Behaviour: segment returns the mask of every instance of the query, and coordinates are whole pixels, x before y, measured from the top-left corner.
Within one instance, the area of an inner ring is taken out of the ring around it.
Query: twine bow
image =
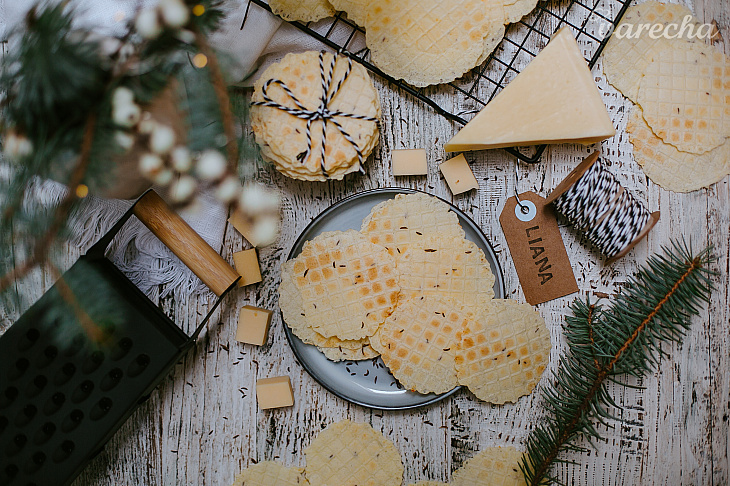
[[[284,82],[278,79],[268,79],[262,89],[262,95],[265,101],[252,102],[252,105],[273,107],[286,112],[299,118],[307,120],[306,128],[307,146],[306,150],[297,155],[297,159],[304,165],[312,152],[312,141],[311,126],[314,121],[322,120],[321,169],[324,176],[328,177],[325,167],[325,155],[327,126],[330,121],[348,142],[352,145],[357,154],[360,172],[364,174],[362,152],[352,137],[342,126],[335,117],[345,117],[378,123],[378,119],[374,117],[338,111],[332,111],[327,107],[349,76],[352,69],[352,60],[347,56],[348,65],[343,77],[337,83],[334,89],[332,89],[334,69],[340,53],[335,53],[326,72],[324,65],[324,52],[319,52],[319,63],[321,79],[322,94],[319,107],[315,110],[308,110],[296,97]],[[297,108],[292,108],[275,102],[268,94],[268,89],[273,84],[279,85],[294,103]]]

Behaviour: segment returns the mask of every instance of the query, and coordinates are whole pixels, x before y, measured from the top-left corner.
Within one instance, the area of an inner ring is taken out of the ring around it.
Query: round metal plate
[[[422,394],[402,389],[379,357],[371,360],[334,362],[327,359],[315,346],[303,343],[285,324],[286,335],[298,361],[311,376],[332,393],[352,403],[372,408],[386,410],[400,410],[414,408],[434,403],[456,392],[458,387],[444,394]],[[313,220],[301,234],[295,243],[289,255],[289,259],[296,257],[301,251],[305,242],[324,232],[351,229],[359,230],[362,221],[374,206],[395,196],[400,193],[414,193],[420,191],[404,188],[382,188],[359,193],[332,205]],[[505,292],[503,276],[492,246],[474,221],[456,207],[445,201],[457,215],[468,239],[477,244],[484,252],[495,278],[494,292],[496,298],[505,298]]]

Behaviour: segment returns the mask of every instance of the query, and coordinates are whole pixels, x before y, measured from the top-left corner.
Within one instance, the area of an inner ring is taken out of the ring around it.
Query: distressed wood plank
[[[279,241],[259,253],[265,281],[233,293],[214,316],[197,346],[183,359],[78,479],[75,485],[158,484],[229,484],[241,469],[258,461],[276,459],[288,465],[304,465],[303,450],[327,424],[346,418],[370,423],[393,441],[404,459],[406,482],[424,479],[448,480],[452,471],[476,452],[491,445],[514,445],[520,448],[542,410],[537,394],[503,406],[484,405],[465,390],[427,409],[393,413],[374,411],[350,404],[328,393],[300,367],[286,341],[279,312],[274,314],[268,343],[261,348],[234,342],[238,311],[245,303],[276,310],[279,268],[304,226],[331,204],[358,191],[385,186],[414,187],[448,199],[474,218],[495,246],[510,298],[524,299],[497,217],[515,187],[515,160],[499,149],[466,154],[481,187],[475,192],[452,197],[436,166],[448,157],[441,147],[459,128],[390,86],[376,81],[383,108],[381,143],[368,163],[366,177],[350,176],[345,181],[310,184],[289,180],[262,163],[254,170],[257,180],[281,188],[283,196],[283,227]],[[619,133],[601,146],[604,157],[623,184],[652,210],[660,209],[662,218],[647,238],[627,256],[609,268],[581,236],[560,220],[561,230],[581,291],[577,295],[614,294],[625,284],[627,276],[673,236],[690,235],[695,245],[712,244],[719,259],[715,264],[717,288],[708,307],[694,322],[683,345],[670,348],[655,374],[629,383],[645,388],[610,387],[624,422],[601,428],[606,440],[588,454],[566,456],[579,464],[559,466],[559,477],[571,484],[727,484],[730,479],[728,421],[730,414],[730,276],[730,189],[727,177],[711,188],[685,195],[669,193],[649,182],[633,159],[630,143],[623,132],[631,104],[604,81],[600,64],[592,70]],[[548,148],[542,162],[534,167],[519,163],[517,191],[533,190],[544,195],[554,188],[592,148],[564,145]],[[259,412],[255,400],[255,379],[289,374],[296,395],[294,408]],[[390,174],[390,149],[426,148],[430,169],[427,177],[393,178]],[[181,302],[165,299],[161,306],[187,332],[191,332],[213,303],[209,294]],[[537,306],[549,326],[554,347],[552,363],[565,345],[560,328],[573,295]],[[695,12],[702,21],[716,20],[724,37],[730,36],[730,5],[720,0],[695,0]],[[32,303],[53,283],[49,273],[37,270],[19,288]],[[248,246],[229,225],[221,250],[225,258],[232,262],[232,253]],[[454,111],[474,109],[473,105],[434,88],[433,94]],[[19,309],[2,309],[4,326],[18,318]],[[69,266],[78,257],[78,249],[69,249],[63,265]],[[555,27],[555,19],[545,18],[545,26]],[[720,46],[728,53],[728,42]]]

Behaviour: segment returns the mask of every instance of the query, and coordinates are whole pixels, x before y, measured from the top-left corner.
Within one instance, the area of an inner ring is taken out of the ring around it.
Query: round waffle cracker
[[[491,271],[490,266],[482,250],[474,243],[461,237],[455,236],[429,235],[412,244],[400,256],[397,261],[400,290],[399,299],[410,299],[421,295],[446,297],[456,299],[462,303],[467,310],[475,314],[487,306],[494,297],[494,286],[495,278]]]
[[[362,27],[366,27],[367,25],[369,12],[371,11],[371,0],[331,0],[330,3],[337,11],[343,11],[347,13],[348,19]]]
[[[398,307],[382,326],[376,335],[371,338],[371,346],[381,354],[383,361],[397,380],[407,389],[423,393],[445,393],[458,385],[455,365],[456,349],[466,325],[473,317],[457,300],[428,296],[422,296],[414,299],[399,302]]]
[[[527,485],[519,466],[524,454],[511,446],[505,447],[490,447],[483,450],[468,460],[452,474],[451,486],[472,486],[482,484],[493,486],[520,486]]]
[[[721,145],[730,134],[730,60],[722,53],[713,47],[698,43],[681,43],[658,50],[647,67],[640,84],[637,100],[643,111],[644,118],[655,134],[681,151],[701,154]]]
[[[273,13],[288,21],[297,21],[310,22],[318,20],[335,15],[335,10],[327,0],[268,0]]]
[[[301,293],[303,311],[309,324],[313,330],[325,337],[335,336],[344,340],[360,339],[374,334],[382,322],[390,315],[396,304],[399,291],[397,270],[394,260],[383,247],[373,244],[357,231],[349,230],[322,233],[305,244],[301,253],[294,261],[292,272],[295,285]]]
[[[377,357],[380,354],[370,346],[369,338],[366,338],[361,341],[362,345],[357,349],[350,349],[343,347],[318,347],[323,354],[329,359],[336,362],[341,361],[354,361],[370,359]]]
[[[506,25],[520,21],[523,17],[531,12],[535,9],[538,0],[504,0],[504,14],[505,18],[504,23]]]
[[[330,425],[316,437],[304,451],[306,462],[305,474],[311,485],[326,486],[401,486],[404,472],[400,454],[392,442],[385,438],[382,433],[376,431],[369,425],[345,420]]]
[[[549,361],[551,346],[550,335],[541,316],[528,304],[521,304],[509,299],[496,299],[482,312],[466,325],[456,357],[456,366],[459,384],[466,385],[477,398],[495,404],[514,402],[521,396],[529,394],[536,386]]]
[[[412,242],[417,241],[430,234],[441,234],[445,236],[452,235],[464,238],[464,232],[459,223],[459,219],[446,203],[432,196],[422,193],[398,194],[393,198],[376,205],[362,222],[361,231],[372,242],[386,247],[391,254],[396,256],[402,254]]]
[[[454,0],[447,2],[440,0],[376,0],[371,3],[366,28],[366,43],[371,52],[372,62],[385,72],[410,84],[420,87],[452,81],[476,66],[484,51],[483,40],[493,37],[492,32],[503,32],[504,11],[501,0]]]
[[[482,53],[476,63],[476,66],[480,66],[486,61],[490,54],[494,51],[504,38],[504,29],[500,30],[492,29],[489,34],[483,41],[483,49]],[[505,23],[506,26],[506,20]]]
[[[679,151],[672,145],[665,143],[653,133],[643,118],[639,106],[634,106],[626,130],[634,150],[634,158],[651,180],[665,189],[676,192],[688,192],[712,185],[730,173],[730,139],[726,139],[722,145],[703,154],[693,154]]]
[[[279,463],[270,461],[263,461],[249,467],[237,475],[232,486],[305,486],[309,484],[304,475],[304,469],[293,467],[286,467]]]
[[[603,53],[603,69],[609,83],[631,100],[636,102],[640,83],[646,69],[658,49],[673,46],[680,43],[697,42],[696,38],[689,38],[687,29],[680,37],[669,39],[665,37],[652,38],[647,30],[637,31],[644,25],[677,25],[676,32],[672,29],[671,34],[679,35],[682,21],[687,15],[693,19],[690,23],[695,33],[699,22],[685,6],[677,4],[667,4],[650,0],[628,8],[614,34],[610,38]]]
[[[279,303],[284,321],[290,328],[295,335],[305,343],[314,345],[320,348],[341,348],[351,350],[360,350],[370,342],[366,339],[360,340],[342,340],[336,337],[326,338],[313,330],[306,318],[301,293],[294,283],[292,272],[295,262],[291,260],[282,265],[281,280],[279,288]]]
[[[305,160],[299,160],[307,149],[307,121],[274,107],[252,105],[251,110],[251,122],[257,144],[266,148],[265,154],[283,174],[298,179],[324,181],[329,178],[340,179],[347,173],[359,170],[356,150],[344,137],[332,122],[327,123],[325,162],[326,175],[322,172],[321,161],[322,133],[323,122],[319,120],[311,124],[311,152]],[[306,109],[314,111],[320,107],[322,95],[322,80],[319,62],[319,52],[288,53],[281,61],[268,67],[254,85],[253,102],[264,101],[262,91],[264,84],[271,79],[282,80]],[[328,110],[380,118],[380,108],[377,93],[365,68],[357,63],[352,63],[352,70],[338,92],[328,104]],[[376,122],[339,116],[335,119],[358,145],[365,161],[377,143],[379,130]],[[267,92],[273,101],[291,108],[298,108],[279,84],[271,84]],[[341,56],[336,63],[331,91],[343,77],[347,69],[347,59]],[[324,52],[324,68],[328,70],[333,54]]]

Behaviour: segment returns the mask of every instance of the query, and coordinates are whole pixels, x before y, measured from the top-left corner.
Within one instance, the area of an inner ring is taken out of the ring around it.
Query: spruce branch
[[[30,257],[20,264],[15,266],[0,278],[0,294],[17,280],[25,276],[37,266],[44,262],[50,248],[59,232],[63,228],[74,203],[79,199],[75,189],[83,182],[90,160],[90,155],[94,139],[97,117],[93,111],[86,122],[79,158],[68,182],[69,190],[56,208],[51,225],[45,233],[36,243]]]
[[[698,314],[702,303],[708,302],[714,287],[708,267],[713,260],[709,248],[696,254],[684,243],[673,241],[670,247],[664,247],[661,255],[652,256],[640,271],[628,280],[626,287],[606,309],[587,300],[576,299],[571,306],[572,316],[567,316],[564,328],[568,351],[560,359],[551,384],[544,389],[546,416],[528,437],[527,453],[520,466],[527,483],[532,486],[560,482],[551,472],[555,462],[565,462],[558,457],[563,451],[585,452],[585,448],[572,442],[582,436],[590,442],[601,437],[593,422],[608,426],[608,420],[616,419],[609,411],[610,407],[619,408],[608,391],[606,380],[629,386],[617,379],[623,375],[641,376],[655,369],[661,357],[665,355],[661,344],[680,343],[690,325],[691,316]]]
[[[216,54],[210,46],[205,36],[198,30],[195,31],[196,42],[202,53],[207,57],[211,80],[218,103],[222,118],[224,133],[226,137],[226,149],[228,162],[231,172],[238,173],[238,143],[236,139],[235,132],[234,120],[231,108],[231,104],[226,83]]]

